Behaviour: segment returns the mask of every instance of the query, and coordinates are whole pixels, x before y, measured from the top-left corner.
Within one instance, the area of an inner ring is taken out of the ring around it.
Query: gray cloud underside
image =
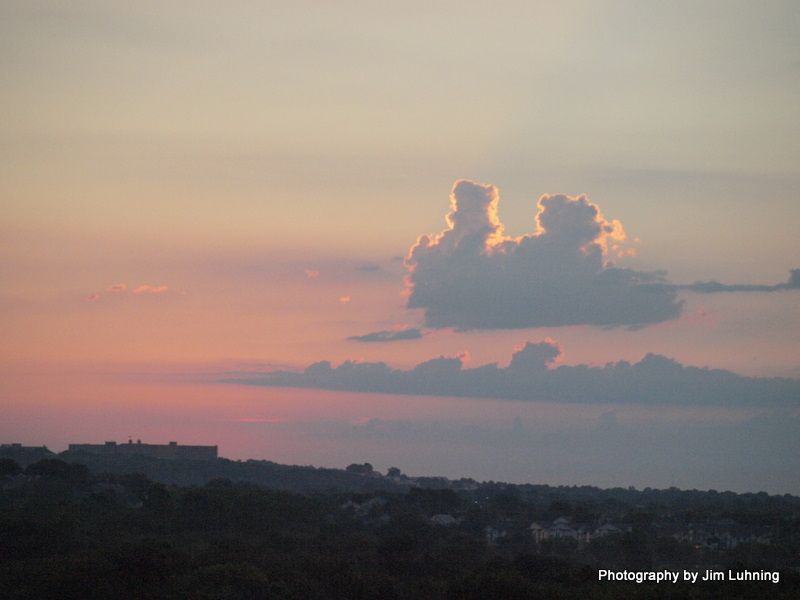
[[[599,367],[583,365],[547,368],[560,353],[557,344],[546,341],[536,344],[529,343],[514,354],[509,367],[499,367],[496,363],[465,369],[460,358],[440,357],[420,364],[409,370],[393,369],[383,362],[345,362],[334,368],[328,360],[314,363],[301,373],[283,371],[253,377],[244,375],[224,380],[229,383],[283,387],[313,388],[364,393],[491,398],[593,404],[622,403],[652,405],[786,407],[800,407],[800,380],[784,378],[760,378],[746,377],[724,370],[684,366],[672,359],[651,353],[635,364],[623,361]]]
[[[418,339],[423,337],[422,331],[417,328],[410,328],[397,331],[385,330],[377,331],[362,335],[352,336],[345,338],[350,341],[369,342],[390,342],[408,340]]]

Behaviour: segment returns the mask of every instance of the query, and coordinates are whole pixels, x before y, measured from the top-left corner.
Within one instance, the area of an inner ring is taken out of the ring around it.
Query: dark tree
[[[0,479],[9,479],[19,474],[23,471],[19,464],[13,459],[2,457],[4,458],[0,458]]]

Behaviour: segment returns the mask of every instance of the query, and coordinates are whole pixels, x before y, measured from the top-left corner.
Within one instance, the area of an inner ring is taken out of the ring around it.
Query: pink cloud
[[[133,290],[133,294],[152,293],[161,293],[165,292],[169,290],[168,286],[160,286],[156,287],[147,285],[142,285]]]
[[[108,287],[101,293],[93,293],[88,295],[85,299],[87,301],[94,301],[98,300],[102,297],[103,293],[108,294],[118,294],[130,291],[134,294],[158,294],[168,292],[175,292],[174,288],[170,288],[169,286],[161,286],[141,285],[131,290],[128,290],[128,286],[124,283],[118,283]],[[186,293],[181,291],[180,291],[177,293]]]

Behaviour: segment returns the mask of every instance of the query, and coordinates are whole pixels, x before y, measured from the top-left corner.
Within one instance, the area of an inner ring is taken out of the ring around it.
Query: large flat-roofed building
[[[42,459],[58,457],[45,446],[24,446],[20,443],[12,443],[10,444],[0,444],[0,457],[12,459],[22,466],[26,466]]]
[[[130,439],[128,443],[118,444],[114,441],[110,441],[103,444],[69,444],[69,452],[84,453],[99,455],[128,456],[138,455],[162,459],[210,460],[217,458],[218,446],[194,446],[180,445],[176,442],[170,442],[166,444],[144,444],[139,440],[135,443]]]

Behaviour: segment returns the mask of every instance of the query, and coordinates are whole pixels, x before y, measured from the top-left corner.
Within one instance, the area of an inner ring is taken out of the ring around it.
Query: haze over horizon
[[[796,3],[619,1],[408,3],[198,3],[188,6],[91,0],[77,4],[10,0],[0,5],[0,73],[5,91],[0,119],[0,314],[1,440],[35,445],[134,439],[220,445],[220,455],[336,467],[365,462],[414,474],[554,484],[708,488],[800,494],[800,241],[800,112],[800,7]]]

